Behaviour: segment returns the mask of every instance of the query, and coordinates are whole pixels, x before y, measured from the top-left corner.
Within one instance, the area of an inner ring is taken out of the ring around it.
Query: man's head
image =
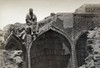
[[[33,13],[33,9],[31,7],[29,10],[30,13]]]

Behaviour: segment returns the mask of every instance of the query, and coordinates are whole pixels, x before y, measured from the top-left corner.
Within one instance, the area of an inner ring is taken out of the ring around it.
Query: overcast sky
[[[25,18],[29,8],[33,8],[34,12],[36,15],[38,19],[38,21],[42,20],[44,17],[49,16],[51,12],[57,13],[59,12],[63,13],[62,12],[66,13],[64,12],[68,13],[67,12],[69,13],[70,11],[71,13],[75,11],[75,9],[79,8],[81,5],[86,4],[100,4],[100,0],[0,0],[0,29],[2,29],[5,25],[17,22],[25,23]]]

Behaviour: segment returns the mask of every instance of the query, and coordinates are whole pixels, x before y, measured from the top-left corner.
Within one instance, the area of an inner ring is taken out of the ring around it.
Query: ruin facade
[[[27,24],[22,24],[18,23],[12,25],[14,25],[14,31],[10,33],[8,37],[6,39],[6,44],[5,46],[6,50],[22,50],[23,52],[23,58],[24,62],[23,64],[23,68],[77,68],[81,66],[85,63],[85,59],[87,56],[87,36],[88,30],[91,30],[95,28],[100,26],[100,4],[87,4],[83,5],[79,8],[73,13],[58,13],[53,16],[46,17],[44,20],[38,22],[39,31],[36,39],[31,42],[28,49],[25,44],[21,43],[23,42],[18,36],[25,26]]]

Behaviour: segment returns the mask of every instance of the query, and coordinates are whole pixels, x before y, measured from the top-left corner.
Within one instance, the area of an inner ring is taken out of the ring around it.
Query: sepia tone
[[[32,29],[32,31],[34,30],[33,34],[31,34],[31,25],[29,29],[26,23],[24,24],[17,22],[14,24],[10,24],[4,27],[3,32],[1,29],[0,32],[0,38],[4,37],[3,41],[0,41],[2,44],[0,48],[1,50],[1,52],[0,57],[3,59],[0,59],[0,67],[5,68],[77,68],[100,68],[100,55],[96,56],[99,57],[94,59],[95,56],[94,53],[99,53],[99,51],[92,51],[91,45],[90,44],[94,41],[98,39],[99,41],[99,38],[90,37],[89,34],[89,32],[93,31],[98,30],[97,32],[99,33],[100,21],[100,5],[98,4],[84,4],[86,5],[82,5],[80,8],[76,9],[74,13],[60,13],[54,14],[56,13],[51,13],[50,16],[49,16],[45,18],[41,21],[37,22],[37,26],[35,28],[37,29]],[[7,58],[8,55],[11,55],[11,57],[13,53],[13,58]],[[89,64],[87,61],[88,60],[90,59],[90,65],[89,67],[88,64]],[[26,31],[26,34],[22,34],[23,31]],[[90,56],[94,58],[93,59],[87,58]],[[15,61],[14,61],[12,60],[16,60],[16,63]],[[34,26],[33,24],[32,28]],[[95,32],[94,36],[96,34]],[[17,61],[16,59],[17,59],[19,60]],[[88,67],[86,67],[86,65],[88,66]],[[100,50],[100,49],[96,49],[99,50]],[[5,59],[7,60],[2,60]],[[93,61],[93,65],[92,63]],[[15,63],[15,67],[14,65]],[[4,62],[5,61],[7,62]],[[10,62],[12,63],[9,63]],[[6,63],[8,64],[5,64]],[[85,67],[84,66],[85,64]],[[87,64],[86,63],[87,62]]]

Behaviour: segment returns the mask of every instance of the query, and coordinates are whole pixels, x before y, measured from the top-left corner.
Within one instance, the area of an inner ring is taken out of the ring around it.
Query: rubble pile
[[[89,31],[87,42],[88,50],[88,54],[89,54],[87,58],[85,59],[88,61],[90,60],[91,64],[90,63],[90,67],[99,68],[100,68],[100,28],[94,28],[94,30]],[[91,58],[92,59],[90,59],[90,58]],[[88,63],[89,63],[90,62],[88,62]]]
[[[85,60],[85,64],[79,68],[100,68],[100,28],[94,28],[94,30],[90,30],[88,31],[87,40],[87,51],[88,55]]]
[[[0,62],[1,60],[0,64],[0,68],[17,68],[21,67],[23,63],[23,59],[21,55],[22,55],[22,51],[20,50],[6,51],[8,50],[1,50],[0,53]]]

